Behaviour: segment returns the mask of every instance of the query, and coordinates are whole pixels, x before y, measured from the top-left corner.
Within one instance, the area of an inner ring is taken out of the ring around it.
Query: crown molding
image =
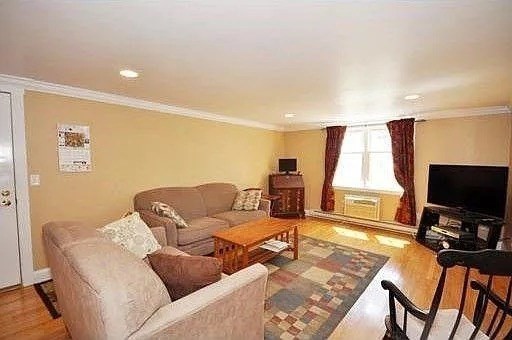
[[[385,115],[365,116],[361,119],[335,121],[329,122],[315,123],[313,122],[293,125],[285,126],[283,131],[288,132],[310,130],[331,126],[340,125],[352,126],[357,125],[386,123],[390,120],[408,118],[414,118],[417,120],[429,120],[453,118],[463,117],[480,116],[503,114],[512,114],[512,109],[510,106],[490,106],[486,107],[466,108],[417,112],[409,114],[391,115]]]
[[[429,120],[462,117],[491,115],[512,113],[511,106],[494,106],[471,108],[463,108],[444,110],[426,111],[407,114],[366,115],[358,119],[323,122],[306,122],[285,126],[270,124],[239,118],[171,105],[165,104],[93,90],[41,81],[22,77],[0,74],[0,84],[21,90],[26,90],[54,94],[99,102],[147,110],[230,124],[276,131],[292,131],[311,130],[336,125],[357,125],[383,123],[393,119],[412,118],[419,120]]]
[[[263,129],[277,131],[284,131],[283,127],[278,125],[262,123],[260,122],[197,110],[171,105],[154,102],[135,98],[70,86],[46,82],[22,77],[0,74],[0,84],[11,86],[27,90],[53,94],[82,99],[111,104],[177,115],[231,124]]]
[[[435,119],[455,118],[460,117],[480,116],[502,114],[508,114],[512,113],[510,106],[489,106],[487,107],[465,108],[446,110],[431,111],[419,112],[411,115],[411,117],[421,120],[422,119],[428,120]]]

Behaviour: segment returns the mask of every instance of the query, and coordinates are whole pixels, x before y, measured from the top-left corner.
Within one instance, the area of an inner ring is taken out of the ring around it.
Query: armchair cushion
[[[135,331],[160,308],[170,303],[170,298],[165,286],[153,270],[135,257],[133,253],[106,240],[104,241],[79,243],[65,248],[57,257],[52,259],[52,275],[58,275],[55,279],[57,292],[61,290],[58,294],[59,302],[64,304],[63,315],[65,320],[74,319],[74,325],[80,324],[75,329],[83,330],[82,337],[71,332],[73,338],[84,339],[89,332],[84,330],[91,327],[104,328],[109,338],[116,339],[126,338]],[[101,310],[98,321],[91,322],[91,317],[97,309]],[[96,338],[107,338],[106,334]],[[98,307],[92,308],[93,303]]]
[[[151,266],[164,283],[173,301],[181,298],[195,291],[220,280],[222,269],[222,262],[217,258],[201,256],[193,256],[173,255],[166,253],[159,252],[148,255]]]

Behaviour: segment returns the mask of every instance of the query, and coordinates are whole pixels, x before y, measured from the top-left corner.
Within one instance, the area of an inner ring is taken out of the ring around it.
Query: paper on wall
[[[65,172],[86,172],[91,171],[90,137],[89,126],[72,125],[64,124],[58,124],[57,128],[58,132],[58,146],[59,170]]]

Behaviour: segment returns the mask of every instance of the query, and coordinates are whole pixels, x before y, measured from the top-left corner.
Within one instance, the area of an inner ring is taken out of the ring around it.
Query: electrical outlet
[[[38,174],[31,174],[30,177],[30,185],[33,186],[39,186],[40,184],[40,175]]]

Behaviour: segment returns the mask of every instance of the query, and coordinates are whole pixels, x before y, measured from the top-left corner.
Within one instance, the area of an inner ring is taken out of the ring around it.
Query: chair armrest
[[[178,249],[171,246],[165,246],[158,250],[153,253],[154,254],[158,254],[156,253],[163,254],[164,254],[176,256],[190,256],[190,255]]]
[[[472,280],[470,284],[470,285],[473,290],[477,290],[479,292],[479,296],[478,300],[481,300],[483,296],[489,295],[488,296],[489,300],[492,302],[503,311],[509,315],[512,315],[512,308],[508,307],[508,306],[505,301],[491,290],[487,290],[487,287],[482,283],[478,281]]]
[[[140,210],[139,213],[142,219],[150,228],[154,228],[161,227],[165,228],[165,232],[167,243],[166,245],[170,245],[176,247],[177,247],[177,230],[176,226],[173,221],[169,218],[160,216],[148,210]]]
[[[170,338],[177,339],[239,339],[250,340],[255,339],[262,340],[264,335],[264,310],[265,290],[268,272],[262,264],[255,264],[204,288],[162,307],[151,316],[138,331],[133,334],[129,339],[166,339]]]
[[[406,311],[410,313],[417,318],[424,321],[426,320],[428,313],[425,311],[419,308],[411,301],[400,291],[398,287],[391,282],[386,280],[382,280],[381,284],[384,289],[389,291],[390,296],[394,298],[403,306]],[[396,320],[392,320],[395,322],[396,324]]]
[[[161,226],[163,227],[156,227],[150,228],[151,231],[154,236],[160,245],[163,247],[168,245],[167,240],[165,227]]]
[[[260,201],[258,209],[259,210],[265,211],[267,214],[267,216],[270,216],[271,205],[271,201],[267,199],[262,198]]]

